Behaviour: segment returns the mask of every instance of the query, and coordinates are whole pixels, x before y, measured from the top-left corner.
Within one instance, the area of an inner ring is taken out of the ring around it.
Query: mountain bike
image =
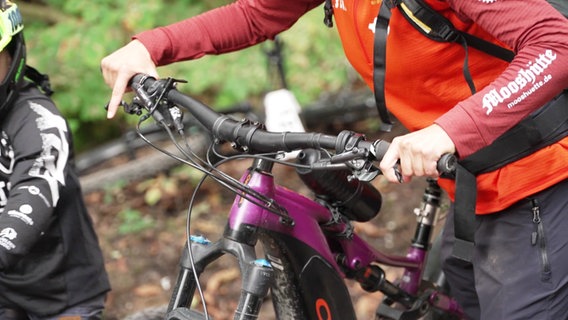
[[[244,119],[239,121],[217,112],[198,100],[177,90],[177,85],[183,81],[170,78],[158,80],[146,75],[135,75],[130,84],[135,95],[131,103],[124,103],[125,112],[140,116],[139,124],[152,118],[177,142],[176,134],[185,136],[182,118],[188,114],[202,124],[214,138],[209,151],[219,160],[214,162],[199,157],[180,142],[176,154],[166,151],[172,157],[204,173],[204,178],[211,179],[235,193],[223,235],[215,242],[200,234],[190,234],[190,215],[187,227],[188,233],[186,245],[181,255],[178,276],[163,320],[195,320],[212,319],[208,311],[200,276],[218,259],[228,256],[236,260],[240,269],[241,291],[234,313],[233,319],[257,319],[262,303],[270,292],[277,319],[357,319],[345,281],[354,280],[367,292],[382,292],[385,298],[377,303],[376,319],[463,319],[463,313],[457,302],[448,294],[440,268],[432,254],[432,235],[440,205],[441,191],[434,178],[429,180],[423,195],[422,205],[417,211],[416,231],[406,255],[390,255],[379,251],[358,235],[353,226],[353,222],[368,222],[380,212],[383,195],[369,183],[382,172],[372,163],[380,160],[390,145],[384,140],[367,141],[363,134],[345,130],[336,135],[313,132],[268,132],[261,123]],[[294,166],[299,177],[315,194],[312,198],[278,185],[272,172],[276,165]],[[253,161],[238,180],[219,170],[221,163],[249,157]],[[457,159],[448,153],[438,161],[438,171],[451,177]],[[403,275],[396,281],[388,280],[383,269],[385,265],[403,269]],[[218,147],[226,142],[241,153],[225,158]],[[282,154],[299,150],[296,162],[282,160]],[[191,212],[194,195],[189,206]]]

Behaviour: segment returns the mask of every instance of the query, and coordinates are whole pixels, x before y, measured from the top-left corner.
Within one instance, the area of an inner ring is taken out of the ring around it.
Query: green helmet
[[[0,51],[6,50],[10,53],[12,60],[5,78],[0,83],[0,113],[9,107],[16,97],[18,85],[23,81],[26,62],[26,52],[24,39],[22,31],[24,27],[23,20],[17,5],[8,0],[0,0]]]

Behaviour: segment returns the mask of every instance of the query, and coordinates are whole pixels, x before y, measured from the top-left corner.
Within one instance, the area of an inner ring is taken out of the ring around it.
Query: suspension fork
[[[272,283],[273,271],[269,263],[263,259],[257,259],[253,245],[237,242],[231,239],[223,238],[213,244],[203,237],[192,236],[186,244],[180,262],[180,269],[168,308],[168,313],[178,308],[190,308],[198,283],[199,277],[206,266],[226,253],[232,254],[238,260],[242,281],[241,296],[234,316],[234,320],[253,320],[258,318],[261,305]],[[191,246],[192,257],[189,253],[188,245]]]

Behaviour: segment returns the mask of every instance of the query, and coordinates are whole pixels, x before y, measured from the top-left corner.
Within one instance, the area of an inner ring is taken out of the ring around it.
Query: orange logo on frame
[[[319,320],[332,320],[331,316],[331,312],[328,303],[323,299],[320,298],[316,300],[316,312],[318,319]]]

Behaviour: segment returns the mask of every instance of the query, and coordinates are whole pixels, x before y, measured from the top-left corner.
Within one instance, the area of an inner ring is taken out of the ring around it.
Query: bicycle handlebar
[[[337,155],[331,158],[331,163],[343,163],[350,160],[363,159],[370,161],[380,161],[385,154],[390,144],[385,140],[366,141],[364,135],[349,131],[343,131],[336,136],[319,133],[293,132],[269,132],[265,130],[262,124],[247,120],[237,121],[227,116],[217,112],[201,102],[175,89],[175,84],[182,81],[170,78],[161,80],[142,74],[137,74],[131,80],[130,85],[138,97],[137,108],[142,107],[149,111],[158,120],[164,116],[160,114],[160,107],[164,105],[162,98],[185,109],[201,123],[216,139],[231,142],[234,147],[250,153],[287,152],[301,149],[312,148],[334,149]],[[455,169],[456,157],[452,154],[444,154],[438,162],[438,170],[441,174],[452,175]]]

